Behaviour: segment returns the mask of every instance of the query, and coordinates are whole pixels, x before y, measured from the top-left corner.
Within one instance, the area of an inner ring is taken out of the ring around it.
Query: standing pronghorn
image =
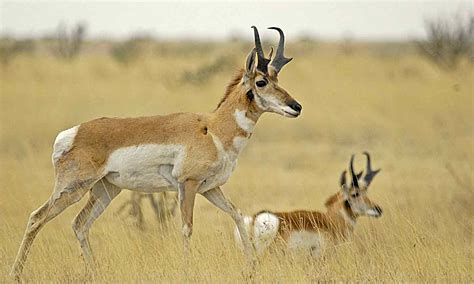
[[[162,116],[131,118],[102,118],[90,121],[61,132],[55,140],[52,158],[55,170],[55,183],[54,190],[49,200],[31,214],[19,251],[12,269],[12,276],[20,276],[31,245],[36,235],[45,224],[71,205],[79,201],[89,191],[89,201],[73,221],[72,227],[78,239],[87,263],[92,263],[93,258],[88,238],[89,228],[122,189],[147,192],[159,192],[171,188],[178,191],[185,251],[187,255],[192,229],[195,197],[198,192],[216,206],[230,215],[242,233],[246,256],[253,259],[252,245],[246,233],[241,212],[224,195],[220,188],[228,179],[235,168],[238,156],[247,143],[260,116],[265,112],[274,112],[287,117],[297,117],[303,108],[278,83],[277,77],[282,67],[292,59],[284,58],[284,35],[281,29],[274,27],[270,28],[278,31],[280,36],[276,54],[272,61],[264,56],[257,28],[254,27],[255,47],[247,57],[245,68],[238,72],[227,87],[224,96],[213,113],[178,113]]]
[[[367,158],[366,171],[355,175],[353,168],[354,155],[352,155],[349,165],[350,185],[346,181],[346,171],[342,172],[340,182],[341,190],[327,199],[325,204],[328,212],[307,211],[279,212],[263,211],[252,216],[245,216],[246,230],[251,237],[258,254],[262,253],[279,239],[283,241],[288,249],[299,249],[308,250],[313,255],[319,255],[328,242],[350,238],[355,227],[357,218],[364,215],[379,218],[382,214],[382,209],[367,197],[367,190],[373,178],[380,170],[372,170],[369,152],[364,152]],[[241,243],[239,231],[235,231],[236,242]]]

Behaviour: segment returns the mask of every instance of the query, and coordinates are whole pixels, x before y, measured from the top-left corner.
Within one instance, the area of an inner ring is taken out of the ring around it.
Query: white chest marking
[[[239,127],[249,134],[252,133],[253,130],[255,126],[255,122],[246,116],[246,112],[245,110],[239,111],[241,110],[236,109],[234,115],[236,122],[237,123]]]
[[[71,128],[63,131],[59,133],[54,142],[52,158],[53,164],[55,164],[62,155],[71,149],[73,142],[79,128],[79,126],[75,126]]]
[[[170,186],[175,187],[177,186],[176,178],[181,174],[185,155],[185,146],[181,145],[170,145],[147,144],[143,145],[131,146],[118,149],[113,152],[108,159],[105,170],[109,173],[106,177],[109,182],[121,188],[125,188],[133,190],[152,190]]]
[[[243,149],[244,149],[247,144],[249,139],[247,137],[237,136],[233,138],[233,146],[236,151],[237,156]]]

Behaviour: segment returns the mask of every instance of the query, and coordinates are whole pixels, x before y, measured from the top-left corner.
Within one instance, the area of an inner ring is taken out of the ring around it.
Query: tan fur
[[[300,210],[288,212],[269,212],[275,215],[280,219],[280,225],[278,231],[278,236],[284,240],[288,240],[290,233],[294,231],[322,232],[327,233],[335,239],[347,237],[354,229],[353,225],[346,220],[341,214],[341,209],[349,216],[355,220],[356,216],[351,209],[344,206],[344,201],[342,194],[338,193],[329,198],[330,203],[326,213],[315,211]]]
[[[300,210],[287,212],[262,211],[252,216],[247,218],[247,229],[252,235],[256,247],[259,252],[263,252],[268,247],[275,243],[276,240],[282,240],[288,248],[292,249],[309,248],[312,255],[320,255],[321,251],[325,249],[326,241],[336,242],[350,239],[353,233],[358,217],[364,215],[377,217],[381,216],[382,212],[381,208],[370,200],[367,196],[367,186],[348,186],[345,184],[341,184],[341,190],[331,196],[326,200],[325,205],[327,209],[325,213],[317,211]],[[237,241],[239,241],[237,233]]]
[[[248,57],[245,70],[241,70],[232,79],[217,109],[211,113],[176,113],[167,115],[132,118],[102,118],[83,123],[77,128],[71,129],[59,135],[55,144],[53,159],[55,170],[55,185],[53,193],[48,201],[31,215],[21,245],[11,272],[13,276],[19,279],[31,245],[36,235],[45,224],[69,206],[81,199],[85,193],[90,192],[89,202],[76,218],[73,227],[88,264],[91,264],[92,254],[88,239],[88,232],[93,223],[124,187],[132,186],[131,190],[143,190],[139,187],[156,187],[149,190],[160,190],[165,185],[177,189],[182,220],[182,231],[186,253],[192,232],[194,199],[198,192],[219,208],[231,216],[239,229],[244,230],[243,217],[239,210],[223,195],[220,186],[226,182],[235,167],[237,157],[252,133],[253,126],[264,112],[275,112],[288,117],[297,117],[301,111],[301,106],[282,88],[278,87],[276,73],[264,74],[256,70],[255,50]],[[246,232],[242,232],[247,259],[253,262],[252,246]],[[262,87],[256,86],[256,80],[266,80],[269,85]],[[150,180],[150,176],[157,180],[164,179],[154,184]],[[128,166],[122,176],[120,170],[122,166]],[[169,164],[167,155],[171,155],[174,162]],[[169,167],[177,167],[176,171],[169,172]],[[146,151],[139,154],[134,149],[147,149],[138,151]],[[250,90],[256,96],[247,96]],[[159,155],[163,155],[166,159],[162,161]],[[113,168],[108,167],[111,159]],[[117,158],[113,159],[115,153],[119,153]],[[142,179],[135,183],[137,176]],[[294,105],[300,106],[295,110]]]

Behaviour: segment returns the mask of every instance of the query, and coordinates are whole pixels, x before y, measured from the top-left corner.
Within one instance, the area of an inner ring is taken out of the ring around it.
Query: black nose
[[[296,101],[294,100],[290,102],[289,101],[288,106],[299,113],[301,112],[302,108],[302,106]]]

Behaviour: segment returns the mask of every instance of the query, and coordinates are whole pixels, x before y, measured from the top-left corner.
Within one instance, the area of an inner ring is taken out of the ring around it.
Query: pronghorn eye
[[[268,83],[264,80],[260,80],[256,82],[256,85],[261,88],[261,87],[265,87],[267,84]]]

